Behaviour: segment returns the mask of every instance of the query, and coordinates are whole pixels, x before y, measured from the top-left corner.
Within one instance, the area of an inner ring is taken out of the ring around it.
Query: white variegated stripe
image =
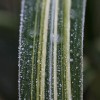
[[[58,25],[58,0],[53,0],[55,1],[54,5],[55,3],[55,9],[54,22],[54,45],[53,58],[53,62],[54,64],[53,65],[54,69],[53,67],[54,71],[53,74],[54,72],[54,100],[57,100],[57,93],[58,95],[57,90],[57,35],[58,29],[57,31]]]
[[[49,100],[53,99],[52,98],[52,91],[53,93],[52,89],[53,77],[52,79],[53,69],[53,65],[52,67],[53,63],[53,58],[52,60],[53,56],[53,53],[52,55],[53,51],[53,38],[54,24],[54,16],[55,10],[55,6],[54,1],[56,0],[51,0],[51,9],[50,7],[51,14],[49,14],[50,18],[50,42],[49,49],[50,47],[49,54]]]
[[[21,13],[20,20],[20,24],[19,37],[19,57],[18,64],[19,68],[18,73],[18,96],[19,94],[18,99],[21,100],[21,81],[20,83],[21,79],[21,73],[20,75],[21,71],[21,55],[20,51],[21,53],[22,43],[22,38],[23,28],[24,14],[25,0],[22,0],[21,5]]]

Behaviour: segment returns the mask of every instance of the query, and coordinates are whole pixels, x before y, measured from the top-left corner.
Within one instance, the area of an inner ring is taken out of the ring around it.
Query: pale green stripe
[[[50,0],[46,0],[46,4],[44,5],[46,5],[45,10],[45,14],[44,19],[45,17],[44,21],[44,25],[43,34],[43,43],[42,48],[43,46],[42,51],[42,58],[41,61],[42,59],[41,64],[41,87],[40,96],[40,100],[44,100],[45,98],[45,73],[46,59],[46,51],[47,47],[46,49],[47,45],[47,40],[48,26],[49,13],[50,7]]]
[[[44,25],[43,27],[44,22],[45,8],[46,3],[45,5],[46,0],[43,0],[42,3],[42,8],[41,17],[40,28],[39,41],[38,55],[38,60],[37,65],[38,63],[37,68],[37,83],[36,96],[36,100],[41,100],[39,99],[40,97],[40,84],[41,80],[40,82],[41,70],[41,63],[42,57],[41,59],[42,55],[42,49],[43,35],[43,31]]]
[[[71,82],[70,67],[70,14],[71,4],[71,0],[63,0],[63,61],[65,68],[65,73],[66,81],[65,86],[66,84],[65,89],[65,100],[71,100]]]

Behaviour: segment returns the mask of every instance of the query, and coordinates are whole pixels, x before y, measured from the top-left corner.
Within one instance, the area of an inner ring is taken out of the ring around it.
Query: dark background
[[[18,86],[17,82],[18,78],[18,43],[19,29],[20,5],[20,0],[0,0],[0,100],[19,100],[17,99],[18,93]],[[100,100],[100,0],[87,0],[86,17],[84,33],[85,34],[84,39],[84,100]]]

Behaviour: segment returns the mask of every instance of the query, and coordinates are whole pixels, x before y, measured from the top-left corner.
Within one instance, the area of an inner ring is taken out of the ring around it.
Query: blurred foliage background
[[[18,59],[18,45],[19,23],[20,4],[20,0],[0,0],[0,100],[17,100],[17,81],[18,67],[18,63],[17,65]]]
[[[100,84],[99,86],[100,82],[100,11],[99,13],[100,7],[100,0],[87,0],[86,16],[85,20],[86,18],[85,25],[85,31],[84,35],[85,33],[84,40],[84,100],[100,100]]]
[[[18,86],[17,82],[18,68],[18,43],[19,29],[20,5],[20,0],[0,0],[0,100],[17,100],[17,96]],[[100,100],[100,59],[100,12],[99,14],[100,6],[100,0],[87,0],[86,17],[84,33],[84,73],[84,100]]]

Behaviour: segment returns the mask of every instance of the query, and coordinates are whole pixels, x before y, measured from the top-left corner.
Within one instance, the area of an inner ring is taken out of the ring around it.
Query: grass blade
[[[71,0],[22,0],[22,8],[21,15],[20,30],[19,51],[19,100],[53,100],[51,99],[58,100],[69,100],[73,99],[78,100],[82,100],[82,65],[82,59],[83,36],[82,34],[83,30],[83,20],[84,13],[83,15],[84,3],[83,4],[82,0],[75,0],[77,1],[72,0],[72,7],[71,4]],[[71,22],[70,21],[70,13],[72,13],[71,16]],[[74,52],[70,54],[70,50]],[[70,28],[70,22],[71,26]]]

